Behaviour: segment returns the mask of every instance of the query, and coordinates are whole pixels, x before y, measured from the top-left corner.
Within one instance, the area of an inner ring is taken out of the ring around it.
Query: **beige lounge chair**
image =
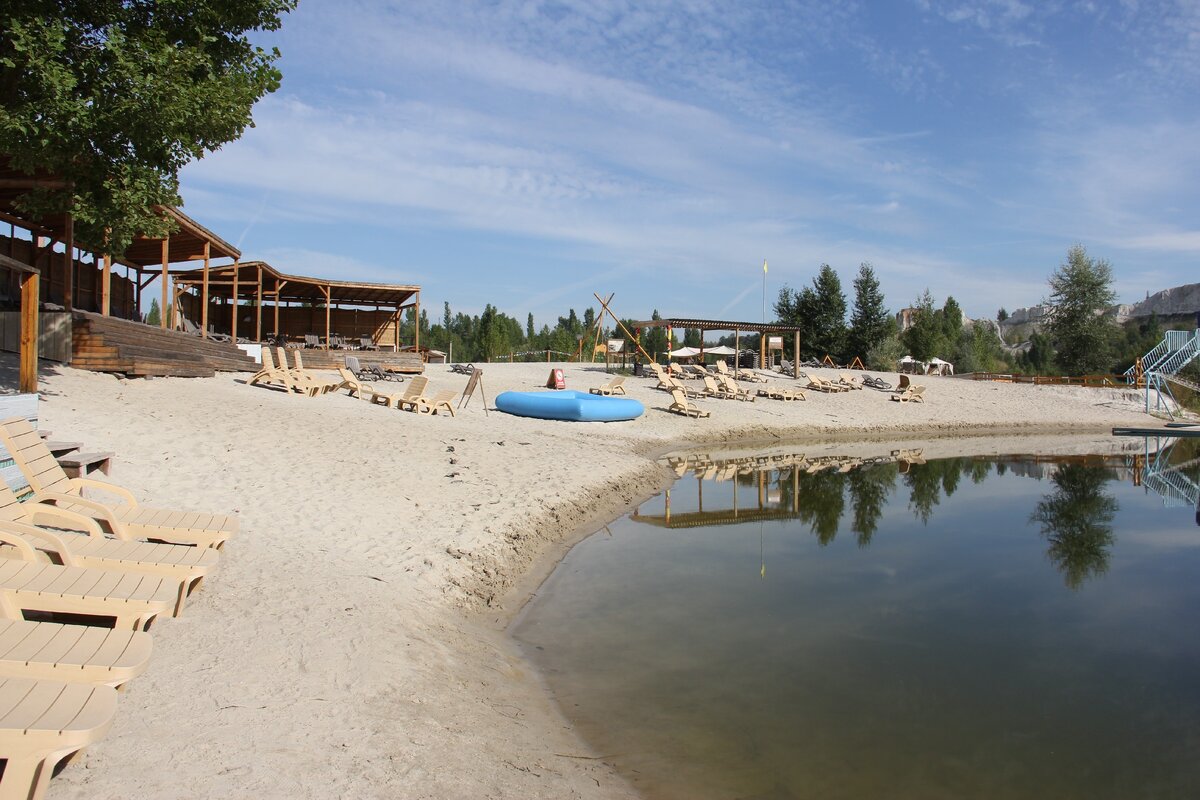
[[[589,393],[605,396],[609,396],[617,394],[625,395],[626,393],[623,387],[625,380],[625,376],[614,376],[608,381],[600,386],[589,389]]]
[[[455,411],[452,402],[458,395],[454,390],[442,390],[431,397],[421,396],[414,398],[411,402],[411,410],[419,414],[437,414],[439,409],[445,409],[451,416],[455,416]]]
[[[337,388],[346,388],[351,397],[356,397],[367,400],[373,404],[385,405],[390,408],[396,408],[402,395],[382,391],[370,384],[358,380],[347,367],[337,367],[341,382]]]
[[[769,387],[758,390],[758,396],[773,399],[785,401],[806,400],[804,393],[798,389],[789,389],[776,386],[769,386]]]
[[[424,376],[416,376],[411,379],[400,394],[396,407],[403,409],[408,405],[412,403],[418,398],[422,396],[428,384],[429,379]]]
[[[925,385],[915,384],[911,384],[907,389],[900,393],[891,395],[889,399],[894,401],[905,402],[915,402],[924,403],[923,393],[925,389]]]
[[[116,628],[144,630],[160,615],[169,614],[176,603],[179,587],[171,579],[150,575],[58,565],[40,561],[34,548],[20,539],[0,532],[0,539],[13,546],[19,557],[0,559],[0,618],[22,619],[25,611],[76,614],[114,618]]]
[[[668,408],[669,411],[687,416],[699,418],[709,417],[711,413],[702,410],[690,404],[681,387],[674,387],[670,390],[673,402]]]
[[[750,402],[755,401],[755,395],[749,391],[739,386],[734,378],[724,375],[720,375],[718,381],[721,386],[729,396],[735,399]]]
[[[899,377],[897,386],[894,392],[898,394],[907,390],[912,384],[908,374],[900,374]]]
[[[264,346],[261,350],[263,368],[247,382],[250,384],[277,385],[289,392],[295,392],[311,397],[319,393],[321,389],[305,376],[297,373],[287,366],[286,351],[282,348],[275,348],[279,355],[278,363],[272,353],[270,347]]]
[[[0,797],[4,800],[42,800],[55,766],[62,760],[99,740],[110,728],[117,706],[117,691],[108,686],[9,677],[0,679],[0,757],[6,761],[0,782]]]
[[[810,382],[806,388],[827,393],[837,393],[849,391],[849,387],[841,386],[818,376],[810,376]]]
[[[61,506],[96,520],[122,540],[151,539],[170,543],[219,548],[238,531],[236,516],[157,509],[140,505],[129,490],[118,485],[81,477],[71,478],[67,477],[30,423],[23,418],[13,417],[0,423],[0,440],[28,482],[36,500]],[[118,505],[105,504],[82,495],[85,488],[109,492],[122,498],[124,502]]]
[[[75,683],[89,683],[119,688],[142,673],[148,665],[152,649],[152,637],[146,632],[92,626],[18,620],[0,620],[0,677],[19,677]]]
[[[276,384],[286,386],[285,377],[285,371],[276,364],[270,347],[264,346],[261,351],[262,368],[253,376],[249,379],[248,384],[252,385],[260,383],[269,384]]]
[[[704,387],[703,394],[706,396],[721,399],[734,399],[732,395],[724,388],[717,383],[716,379],[711,376],[705,376],[703,379]]]
[[[707,396],[704,392],[696,390],[686,386],[676,378],[669,376],[665,376],[665,390],[670,392],[676,389],[684,393],[685,397],[692,398],[698,398]]]
[[[670,388],[666,382],[669,376],[660,365],[655,362],[647,362],[647,368],[651,371],[658,382],[656,388],[666,390]]]
[[[293,350],[293,355],[295,367],[290,371],[297,380],[306,381],[317,388],[317,393],[322,393],[334,391],[341,386],[341,381],[328,378],[315,371],[307,369],[303,363],[303,358],[300,350]],[[286,358],[286,350],[279,348],[284,367],[287,367]]]
[[[844,372],[840,372],[839,377],[837,382],[841,385],[853,390],[861,390],[864,388],[860,381],[856,379],[856,377]]]

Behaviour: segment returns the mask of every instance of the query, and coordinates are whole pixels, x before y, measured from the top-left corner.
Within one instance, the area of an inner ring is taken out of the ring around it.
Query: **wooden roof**
[[[343,281],[285,274],[264,261],[249,261],[238,264],[209,267],[209,296],[231,298],[233,289],[233,273],[237,270],[240,297],[247,297],[256,291],[259,269],[262,269],[264,294],[274,299],[276,282],[280,284],[278,300],[284,302],[325,304],[327,292],[331,304],[401,306],[420,293],[420,286]],[[203,283],[203,269],[172,272],[173,279],[183,286],[198,287]]]
[[[61,187],[65,184],[60,177],[44,173],[29,175],[12,168],[7,157],[0,156],[0,220],[9,222],[43,236],[62,241],[65,235],[66,214],[56,214],[34,219],[16,208],[16,199],[36,186]],[[192,261],[203,257],[204,243],[208,241],[211,258],[240,258],[240,251],[176,208],[168,206],[156,206],[155,210],[173,221],[178,229],[169,235],[169,257],[171,262]],[[137,268],[161,264],[161,239],[138,238],[133,241],[123,254],[113,254],[117,262]],[[91,246],[76,241],[76,246],[86,250]]]
[[[766,333],[792,333],[800,331],[799,327],[771,323],[753,322],[742,322],[685,318],[668,318],[664,319],[637,322],[633,324],[640,328],[666,327],[703,330],[734,331],[745,330]]]

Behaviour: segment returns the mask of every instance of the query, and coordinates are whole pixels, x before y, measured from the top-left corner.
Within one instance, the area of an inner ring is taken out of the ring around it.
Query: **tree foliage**
[[[152,213],[152,205],[178,205],[178,172],[184,165],[239,137],[251,121],[251,108],[256,101],[279,86],[281,75],[273,64],[280,54],[251,44],[248,32],[279,29],[281,15],[294,8],[297,0],[74,0],[9,0],[0,19],[0,152],[10,157],[10,167],[30,175],[52,175],[69,182],[69,186],[42,187],[23,196],[18,203],[27,213],[42,215],[71,210],[78,240],[101,248],[108,230],[109,251],[121,251],[136,233],[164,234],[166,222]]]
[[[805,287],[798,292],[785,285],[781,290],[774,307],[778,323],[800,327],[801,341],[801,358],[822,359],[826,354],[840,360],[844,354],[846,339],[846,299],[842,290],[839,275],[828,265],[823,263],[811,287]]]
[[[885,307],[883,295],[871,264],[867,262],[863,262],[854,281],[855,297],[847,339],[846,354],[848,358],[859,357],[864,359],[890,335],[893,325],[889,310]]]
[[[923,294],[914,301],[911,326],[901,334],[901,339],[912,357],[921,361],[926,361],[938,355],[939,351],[943,349],[944,336],[940,316],[934,306],[934,299],[927,288]]]
[[[1101,313],[1117,299],[1112,287],[1112,270],[1109,261],[1092,259],[1081,244],[1069,248],[1066,261],[1050,277],[1050,317],[1047,329],[1054,344],[1059,365],[1067,374],[1078,375],[1106,371],[1111,367],[1114,324]]]

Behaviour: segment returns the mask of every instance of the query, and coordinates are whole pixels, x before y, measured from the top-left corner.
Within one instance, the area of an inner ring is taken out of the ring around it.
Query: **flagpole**
[[[763,308],[762,315],[763,313],[762,321],[765,325],[766,317],[766,281],[768,269],[767,260],[764,258],[763,271]]]

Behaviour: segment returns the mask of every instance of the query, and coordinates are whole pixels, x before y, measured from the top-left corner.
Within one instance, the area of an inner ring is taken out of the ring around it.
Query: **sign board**
[[[609,339],[607,342],[607,349],[609,353],[615,354],[623,352],[625,341],[622,339]]]
[[[551,369],[546,385],[547,388],[556,389],[565,389],[565,380],[562,368]]]
[[[768,336],[768,350],[783,350],[783,337],[779,336]]]
[[[488,415],[486,395],[483,388],[482,375],[482,370],[476,366],[472,372],[458,404],[458,408],[463,408],[474,394],[477,389],[483,399],[485,415]]]

